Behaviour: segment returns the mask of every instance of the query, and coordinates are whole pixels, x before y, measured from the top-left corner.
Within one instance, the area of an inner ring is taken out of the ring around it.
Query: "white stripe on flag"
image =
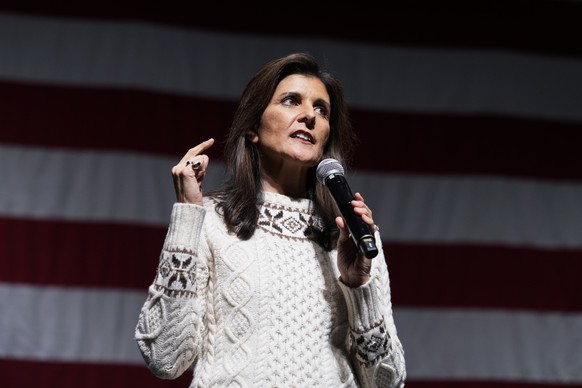
[[[582,248],[582,235],[580,231],[582,184],[494,177],[398,175],[355,171],[347,178],[353,191],[360,191],[373,208],[376,222],[381,226],[383,239],[403,242],[492,243],[548,248]],[[57,150],[38,148],[0,146],[0,176],[4,177],[0,195],[0,214],[33,219],[75,220],[125,222],[162,226],[167,225],[172,204],[175,200],[170,171],[176,159],[136,153]],[[224,176],[224,166],[219,160],[213,160],[204,184],[207,190],[216,187]]]
[[[62,288],[50,287],[36,287],[24,285],[0,283],[0,357],[23,359],[61,361],[143,364],[143,360],[133,339],[134,328],[141,306],[145,300],[146,292],[124,291],[101,289]]]
[[[395,309],[394,313],[399,336],[403,342],[409,375],[413,379],[448,380],[518,380],[538,382],[582,383],[582,359],[576,357],[582,347],[582,314],[543,313],[522,311],[462,309],[407,309]]]
[[[577,121],[582,120],[582,111],[576,102],[582,101],[582,60],[569,58],[530,55],[490,50],[403,48],[320,39],[278,39],[265,36],[217,33],[134,22],[114,22],[18,16],[0,13],[0,52],[11,53],[0,60],[0,79],[79,85],[112,86],[127,88],[139,88],[237,100],[251,74],[266,61],[294,51],[309,51],[331,66],[343,82],[350,104],[367,108],[404,111],[473,113],[480,114],[496,113],[506,115]]]
[[[577,354],[582,344],[582,314],[540,313],[498,310],[412,309],[395,309],[394,314],[400,337],[406,350],[408,375],[412,379],[520,379],[525,381],[582,383],[582,371],[579,360],[572,360],[570,356]],[[45,359],[76,362],[117,363],[142,365],[143,361],[132,338],[139,310],[145,299],[145,293],[103,289],[97,290],[74,288],[35,287],[0,283],[0,353],[0,357],[37,360]],[[432,362],[425,362],[428,356]]]

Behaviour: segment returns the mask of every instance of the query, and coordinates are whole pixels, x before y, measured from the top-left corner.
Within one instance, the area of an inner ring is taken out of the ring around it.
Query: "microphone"
[[[356,215],[350,201],[355,199],[353,194],[344,176],[344,168],[336,159],[328,158],[321,161],[318,165],[316,170],[316,174],[318,181],[328,188],[346,222],[349,231],[356,245],[367,258],[374,258],[378,253],[375,238],[368,225],[362,220],[360,216]]]

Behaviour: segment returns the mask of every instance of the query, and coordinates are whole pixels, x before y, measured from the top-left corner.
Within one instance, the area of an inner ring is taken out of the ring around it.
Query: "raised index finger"
[[[183,162],[192,158],[198,155],[208,149],[214,144],[214,140],[213,138],[209,138],[209,139],[199,144],[194,147],[190,148],[181,160],[181,162]]]

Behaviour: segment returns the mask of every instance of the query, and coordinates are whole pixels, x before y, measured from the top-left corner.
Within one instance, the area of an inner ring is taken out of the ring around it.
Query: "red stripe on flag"
[[[578,296],[578,275],[582,272],[581,251],[528,249],[495,246],[398,244],[384,243],[392,283],[394,306],[493,308],[512,308],[541,310],[582,311],[582,301]],[[10,244],[0,244],[0,257],[9,258],[7,270],[0,272],[0,281],[46,285],[90,287],[106,287],[145,290],[154,277],[165,233],[163,228],[116,224],[0,219],[0,232]]]
[[[399,244],[390,242],[383,245],[390,270],[393,305],[435,308],[439,307],[532,309],[537,310],[582,311],[582,300],[579,296],[579,276],[582,272],[582,250],[547,250],[497,246],[455,245]]]
[[[546,383],[530,382],[506,380],[499,380],[489,379],[484,381],[468,380],[459,380],[433,381],[435,380],[420,381],[412,379],[406,382],[406,388],[557,388],[580,387],[580,384],[554,383]]]
[[[468,174],[485,174],[571,180],[582,180],[582,165],[579,160],[579,146],[582,142],[582,123],[571,123],[501,117],[449,115],[407,114],[392,112],[365,111],[355,109],[351,115],[360,140],[355,146],[354,167],[396,173]],[[0,142],[50,147],[87,148],[113,150],[127,150],[181,156],[188,148],[209,137],[213,137],[220,142],[224,138],[235,108],[234,102],[126,90],[61,87],[2,83],[0,97],[3,113],[0,117]],[[218,144],[207,152],[212,157],[222,157],[222,145]]]
[[[380,170],[408,173],[443,173],[480,175],[487,174],[571,180],[582,180],[582,165],[579,154],[579,146],[582,142],[582,123],[571,123],[481,115],[467,116],[457,115],[401,114],[366,111],[357,111],[353,116],[354,125],[361,139],[356,159],[358,166]]]
[[[0,386],[13,388],[20,387],[99,388],[105,387],[110,388],[125,388],[129,387],[152,388],[168,388],[172,387],[181,388],[188,387],[193,375],[188,371],[175,380],[164,380],[156,377],[144,366],[121,365],[111,364],[89,364],[60,362],[24,361],[5,359],[0,359]]]
[[[178,378],[173,380],[165,380],[157,378],[145,367],[127,365],[105,364],[93,364],[25,361],[2,359],[0,363],[0,380],[5,387],[34,387],[85,388],[125,388],[129,387],[152,388],[184,388],[188,386],[193,376],[188,371]],[[558,388],[579,387],[579,384],[556,383],[545,383],[503,380],[448,380],[444,381],[434,380],[416,380],[412,378],[406,382],[406,388],[528,388]]]
[[[181,156],[190,147],[201,141],[213,136],[218,140],[225,134],[234,111],[234,104],[229,102],[139,91],[115,89],[47,86],[0,82],[0,103],[3,107],[3,113],[0,117],[0,129],[0,143],[13,143],[47,147],[87,148],[109,150],[129,150]],[[211,155],[217,151],[215,147],[208,151]]]
[[[0,234],[7,243],[0,244],[0,257],[4,258],[5,269],[0,272],[0,281],[44,285],[95,287],[129,288],[145,291],[154,278],[166,230],[162,228],[132,225],[125,225],[102,223],[75,223],[55,221],[37,221],[0,218]]]

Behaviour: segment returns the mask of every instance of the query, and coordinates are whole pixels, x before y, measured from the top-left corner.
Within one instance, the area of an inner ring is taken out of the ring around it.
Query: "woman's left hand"
[[[370,279],[370,275],[372,264],[372,260],[365,257],[358,248],[349,234],[346,223],[342,217],[336,217],[336,223],[340,231],[338,242],[338,266],[341,276],[341,281],[349,287],[358,287],[364,284]],[[354,213],[362,218],[363,221],[369,226],[374,234],[375,226],[371,210],[365,203],[363,198],[359,192],[354,194],[355,199],[351,202],[354,209]]]

